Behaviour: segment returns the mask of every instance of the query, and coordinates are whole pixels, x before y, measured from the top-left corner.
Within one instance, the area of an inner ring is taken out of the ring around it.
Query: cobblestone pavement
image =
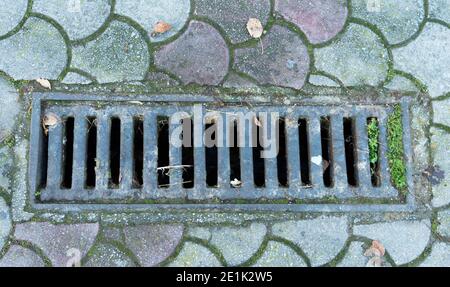
[[[450,0],[245,0],[18,0],[2,0],[0,13],[0,266],[363,266],[370,265],[395,266],[450,266]],[[290,219],[259,220],[243,215],[230,223],[218,216],[204,221],[155,223],[151,217],[133,221],[130,216],[87,214],[70,220],[63,214],[42,211],[34,212],[27,208],[27,123],[21,116],[30,113],[26,95],[39,88],[35,79],[49,79],[53,89],[109,87],[126,90],[136,86],[193,88],[204,86],[244,89],[248,92],[273,86],[283,87],[302,95],[308,87],[347,88],[367,85],[390,90],[421,92],[431,99],[432,119],[424,141],[431,146],[430,161],[421,172],[431,183],[431,190],[423,190],[424,198],[430,197],[423,210],[413,213],[360,214],[356,213],[305,213]],[[249,18],[259,19],[265,30],[260,40],[252,38],[245,27]],[[387,249],[378,263],[365,254],[374,239]],[[153,32],[158,21],[172,25],[168,31],[161,33]]]

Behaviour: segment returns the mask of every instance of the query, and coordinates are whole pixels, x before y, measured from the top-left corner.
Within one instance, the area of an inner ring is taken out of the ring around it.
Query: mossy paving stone
[[[5,35],[10,32],[19,25],[26,13],[28,5],[29,0],[3,0],[0,6],[0,37]]]
[[[29,249],[23,247],[18,245],[11,245],[6,253],[0,260],[0,267],[44,267],[45,265],[43,260],[34,252]]]

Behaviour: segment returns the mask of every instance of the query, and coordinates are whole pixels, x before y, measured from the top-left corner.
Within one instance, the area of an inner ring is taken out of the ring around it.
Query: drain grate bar
[[[245,134],[238,134],[238,142],[248,143],[239,149],[240,169],[238,183],[233,183],[229,139],[223,135],[225,130],[233,131],[234,123],[240,118],[227,116],[249,112],[248,108],[236,107],[202,108],[203,112],[210,109],[215,109],[216,139],[223,144],[206,155],[204,146],[193,146],[192,188],[185,187],[183,156],[181,147],[173,145],[168,146],[168,167],[158,166],[158,157],[164,153],[158,148],[159,120],[163,116],[173,121],[166,125],[169,137],[182,139],[184,128],[180,129],[181,120],[170,118],[175,112],[184,112],[186,120],[192,120],[194,143],[203,143],[205,125],[200,130],[193,106],[172,107],[154,103],[140,106],[120,104],[112,106],[96,107],[84,103],[75,105],[54,105],[42,106],[41,117],[53,112],[62,122],[51,128],[48,133],[48,165],[47,176],[41,187],[41,201],[119,202],[131,200],[154,200],[171,199],[210,200],[215,198],[223,200],[246,199],[250,200],[265,199],[323,199],[331,196],[340,199],[350,199],[355,197],[380,198],[398,198],[398,192],[391,186],[387,164],[387,138],[386,129],[389,107],[383,106],[300,106],[287,108],[274,106],[262,106],[251,109],[256,114],[275,112],[279,114],[281,123],[272,117],[259,117],[257,121],[244,120]],[[262,138],[269,138],[273,131],[278,130],[278,136],[285,135],[285,148],[278,145],[277,150],[284,150],[285,155],[263,159],[263,165],[255,163],[254,156],[259,150],[248,145],[256,128],[262,132]],[[369,118],[376,118],[379,124],[379,155],[380,186],[372,186],[368,147],[367,122]],[[64,152],[64,124],[70,117],[74,119],[73,160],[70,186],[62,187]],[[217,184],[207,185],[207,174],[215,176],[215,167],[206,166],[207,158],[217,155]],[[142,121],[142,160],[136,153],[136,121]],[[162,172],[168,175],[168,183],[159,184],[157,175]],[[118,129],[120,139],[113,135],[113,118]],[[260,176],[264,177],[263,186],[255,186],[256,179],[261,180]],[[95,128],[95,140],[90,139],[93,133],[89,133],[89,128]],[[137,168],[138,160],[142,162],[141,173]],[[92,153],[91,141],[96,143]],[[120,152],[117,158],[113,151]],[[88,176],[94,179],[87,183]],[[350,176],[355,180],[351,185]],[[327,156],[324,149],[330,150]],[[218,123],[224,123],[223,129]],[[41,137],[45,136],[41,128]],[[301,123],[307,126],[300,128]]]

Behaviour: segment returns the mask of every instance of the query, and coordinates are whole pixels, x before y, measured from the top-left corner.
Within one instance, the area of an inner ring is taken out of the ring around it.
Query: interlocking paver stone
[[[188,232],[187,230],[187,235],[209,241],[210,240],[212,235],[210,230],[208,228],[204,227],[189,227]]]
[[[14,85],[4,78],[0,76],[0,142],[2,142],[7,136],[11,134],[17,116],[20,110],[19,95]]]
[[[240,228],[234,227],[212,228],[211,232],[212,234],[210,243],[217,247],[222,253],[228,265],[237,265],[242,263],[249,259],[259,248],[263,240],[266,233],[266,226],[263,224],[255,223],[247,227]]]
[[[103,227],[102,230],[102,234],[105,239],[110,240],[119,241],[123,241],[124,238],[123,233],[121,229],[116,227]]]
[[[450,0],[433,0],[429,1],[429,9],[430,9],[429,13],[430,17],[434,18],[450,23],[450,8],[449,10],[450,4]]]
[[[20,240],[28,241],[36,245],[43,250],[44,254],[49,258],[54,266],[58,266],[65,267],[69,261],[74,257],[70,254],[80,255],[84,257],[92,246],[99,230],[99,225],[96,223],[76,224],[66,225],[55,225],[45,222],[29,222],[16,225],[15,230],[14,237]]]
[[[186,242],[183,247],[181,251],[175,259],[175,260],[170,263],[169,266],[174,267],[217,267],[221,266],[219,261],[214,254],[205,247],[191,242]]]
[[[418,89],[414,84],[413,82],[406,78],[401,76],[395,76],[389,83],[385,85],[385,87],[392,90],[403,91],[418,91]]]
[[[218,0],[197,0],[195,7],[195,15],[207,17],[219,25],[225,32],[232,43],[236,43],[245,41],[251,38],[246,28],[247,21],[251,18],[255,18],[261,21],[264,26],[269,18],[270,8],[270,0],[230,0],[226,1]]]
[[[441,242],[438,242],[433,245],[431,253],[420,265],[422,267],[450,267],[450,244]]]
[[[331,39],[341,31],[344,26],[348,13],[346,0],[317,0],[313,1],[299,0],[275,0],[275,10],[288,20],[298,26],[306,35],[311,43],[316,44],[325,42]]]
[[[364,267],[366,266],[369,259],[369,258],[363,255],[365,251],[363,247],[363,243],[361,242],[352,242],[350,245],[348,250],[345,256],[342,260],[337,266],[340,267]]]
[[[44,20],[34,17],[29,17],[19,32],[1,41],[0,42],[0,70],[2,70],[15,79],[20,79],[31,80],[39,78],[56,79],[66,66],[67,58],[67,48],[63,38],[59,31],[52,25]]]
[[[379,1],[380,5],[378,10],[376,6],[370,7],[367,0],[352,0],[352,10],[353,16],[367,21],[377,26],[385,36],[390,44],[397,44],[409,39],[412,36],[419,30],[419,26],[425,17],[424,2],[423,0],[404,0],[400,1],[394,0],[387,0]]]
[[[44,263],[42,259],[34,252],[29,249],[16,245],[11,245],[5,255],[0,259],[0,267],[43,267]]]
[[[311,75],[309,78],[309,83],[318,86],[323,86],[338,87],[339,85],[339,84],[327,77],[320,75]]]
[[[235,52],[235,59],[234,68],[253,77],[261,84],[269,84],[300,89],[304,84],[309,69],[310,61],[307,49],[305,45],[297,34],[284,27],[275,25],[262,40],[262,42],[256,44],[250,48],[237,49]]]
[[[438,212],[437,219],[439,224],[437,228],[437,232],[442,236],[449,238],[450,238],[450,210],[446,210]]]
[[[28,191],[27,186],[27,174],[28,170],[27,153],[28,143],[25,139],[20,141],[16,141],[16,144],[14,148],[15,158],[14,156],[15,171],[12,177],[11,185],[12,193],[11,214],[12,212],[13,221],[17,222],[20,221],[26,221],[30,219],[33,215],[33,214],[24,210],[28,196],[27,191]]]
[[[89,259],[84,266],[89,267],[96,267],[100,266],[105,267],[134,267],[135,265],[133,261],[125,254],[121,251],[112,245],[108,244],[100,244],[94,247],[94,249],[91,253]]]
[[[88,84],[92,82],[91,80],[77,73],[73,72],[69,72],[64,78],[62,82],[62,83],[69,84]]]
[[[181,35],[177,40],[161,48],[155,55],[155,60],[157,66],[167,70],[176,75],[186,84],[191,83],[196,83],[204,85],[215,85],[219,84],[226,74],[228,70],[229,58],[229,52],[225,41],[219,33],[210,25],[206,23],[197,21],[191,21],[186,32]]]
[[[173,253],[176,247],[182,238],[183,230],[183,226],[179,225],[142,225],[140,226],[128,226],[124,228],[125,238],[125,242],[127,246],[135,255],[139,259],[141,266],[153,266],[160,263]]]
[[[0,190],[5,190],[8,194],[10,191],[10,174],[12,170],[13,162],[11,150],[7,147],[3,147],[1,148],[0,149]]]
[[[434,97],[440,96],[450,91],[450,72],[448,68],[450,65],[450,53],[447,52],[450,45],[450,30],[444,26],[439,24],[429,22],[425,26],[421,34],[413,41],[406,46],[393,50],[394,60],[394,64],[397,69],[410,73],[426,85],[431,96]],[[417,51],[421,51],[419,56],[417,56]]]
[[[181,30],[187,21],[191,7],[190,0],[166,0],[162,1],[158,0],[119,0],[116,2],[115,13],[129,17],[143,27],[149,34],[151,41],[158,42],[167,39],[171,37]],[[162,21],[171,25],[171,29],[165,33],[152,35],[155,25],[158,21]]]
[[[378,36],[368,28],[364,26],[351,23],[340,39],[328,46],[314,50],[315,60],[315,65],[317,69],[328,73],[336,77],[340,80],[347,86],[370,85],[377,85],[386,78],[388,69],[388,52]]]
[[[94,76],[100,83],[124,81],[139,80],[143,80],[146,72],[150,63],[150,56],[147,44],[138,31],[126,23],[117,21],[113,21],[104,33],[94,40],[84,45],[73,47],[73,53],[72,66],[83,70]]]
[[[2,197],[0,197],[0,250],[2,249],[7,240],[12,226],[11,221],[11,219],[8,206]]]
[[[422,220],[420,221],[404,221],[386,222],[354,226],[353,232],[355,235],[364,236],[370,239],[380,241],[389,253],[397,265],[408,263],[419,256],[423,252],[429,241],[431,232],[430,228],[431,225],[429,220]]]
[[[450,98],[440,101],[435,101],[432,103],[433,109],[433,122],[438,124],[442,124],[447,126],[450,127]]]
[[[270,241],[267,246],[263,254],[256,262],[253,266],[258,267],[305,267],[307,266],[303,258],[296,254],[294,250],[282,243],[274,241]]]
[[[230,73],[230,74],[227,79],[224,83],[223,86],[229,88],[235,87],[236,88],[254,88],[258,86],[252,82],[251,81],[240,76],[234,73]]]
[[[0,36],[3,36],[12,30],[19,25],[25,15],[29,0],[3,0],[0,9]]]
[[[283,222],[274,224],[272,228],[274,235],[277,235],[287,239],[297,244],[306,254],[310,260],[312,265],[315,266],[322,265],[332,260],[341,250],[343,248],[348,237],[347,230],[347,217],[332,217],[322,216],[317,218],[309,220]]]
[[[95,32],[103,25],[110,14],[111,8],[111,0],[81,1],[53,0],[33,0],[33,12],[41,13],[46,15],[57,21],[65,30],[71,40],[78,40],[87,37]]]
[[[443,206],[450,203],[450,159],[448,155],[448,148],[450,145],[450,134],[440,129],[432,128],[431,131],[431,149],[434,162],[434,166],[438,167],[443,173],[443,177],[433,184],[432,189],[433,194],[432,203],[433,207],[438,207]]]

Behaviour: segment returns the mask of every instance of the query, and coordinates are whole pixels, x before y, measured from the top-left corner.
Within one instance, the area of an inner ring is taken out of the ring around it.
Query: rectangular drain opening
[[[188,104],[175,108],[148,100],[141,105],[128,105],[126,101],[113,101],[99,106],[96,101],[78,102],[75,100],[64,104],[55,104],[60,99],[34,102],[30,171],[34,175],[30,185],[37,205],[74,203],[99,207],[99,205],[153,202],[144,206],[201,207],[228,208],[237,204],[227,204],[234,201],[251,209],[273,210],[277,205],[289,210],[335,210],[344,207],[363,197],[368,206],[404,204],[404,197],[392,186],[386,160],[387,135],[386,136],[387,116],[393,108],[389,105],[359,105],[350,107],[308,105],[290,107],[289,114],[284,106],[257,106],[252,108],[252,116],[248,116],[249,109],[243,106],[226,105],[201,108],[215,111],[215,117],[199,119],[196,106]],[[53,113],[60,121],[50,129],[42,127],[42,118]],[[176,131],[180,132],[181,147],[171,143]],[[182,111],[189,115],[173,121],[172,115]],[[266,149],[275,144],[277,153],[271,157]],[[280,205],[285,199],[295,204]],[[330,207],[331,202],[337,206],[336,209]],[[406,103],[403,109],[408,114]]]
[[[330,117],[321,117],[320,122],[321,143],[322,151],[322,158],[323,178],[323,182],[326,187],[333,187],[333,150],[331,138],[332,134],[330,121]]]

